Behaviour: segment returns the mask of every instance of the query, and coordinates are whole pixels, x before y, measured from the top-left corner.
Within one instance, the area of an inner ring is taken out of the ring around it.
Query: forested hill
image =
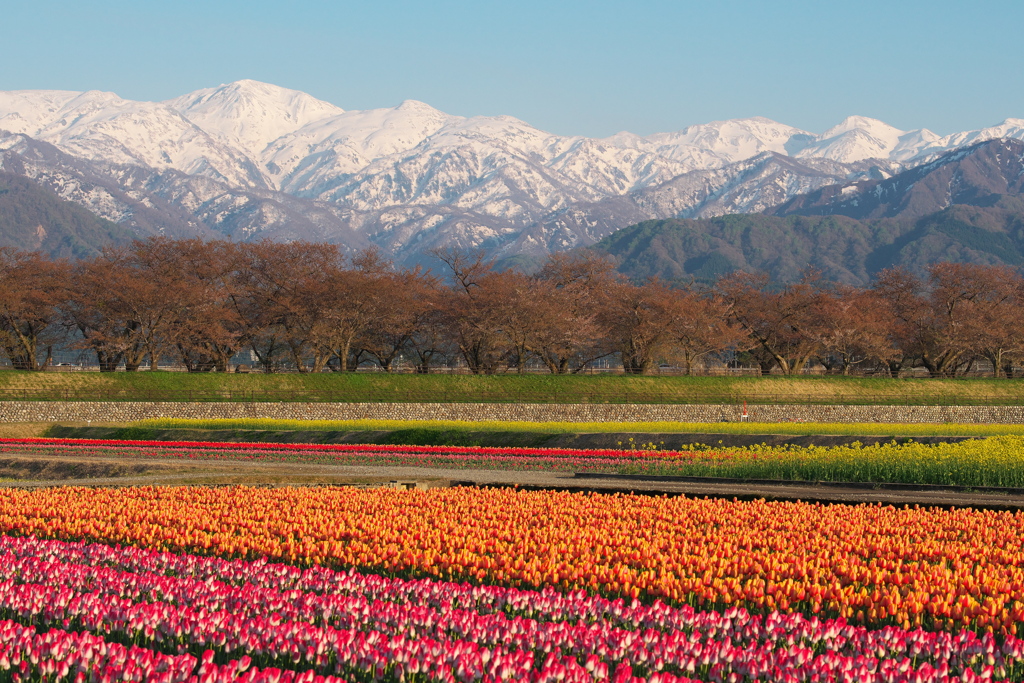
[[[40,250],[56,257],[86,257],[95,255],[102,245],[128,242],[135,237],[132,233],[110,221],[100,218],[81,206],[61,199],[51,191],[38,185],[27,178],[0,171],[0,244],[31,251]]]
[[[769,211],[777,215],[731,215],[708,219],[676,219],[648,221],[617,231],[594,246],[618,259],[620,271],[633,278],[694,279],[708,282],[732,270],[766,271],[780,281],[795,281],[808,265],[821,270],[826,278],[851,284],[867,285],[875,272],[899,264],[921,274],[930,263],[945,261],[1019,266],[1024,263],[1024,196],[1021,192],[1024,175],[1024,144],[1010,140],[995,140],[956,152],[883,181],[849,184],[810,194]]]
[[[842,216],[798,216],[778,217],[753,214],[724,216],[712,219],[647,221],[621,230],[600,241],[594,248],[614,256],[621,272],[632,278],[693,279],[709,282],[732,270],[766,271],[779,281],[795,281],[808,265],[820,269],[826,279],[865,286],[879,270],[900,264],[921,275],[929,264],[944,260],[970,263],[1024,265],[1024,200],[1018,197],[1003,197],[992,208],[957,205],[916,220],[885,219],[857,220]]]

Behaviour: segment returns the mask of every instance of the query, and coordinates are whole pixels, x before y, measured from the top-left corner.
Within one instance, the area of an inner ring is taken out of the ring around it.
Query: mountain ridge
[[[712,122],[646,136],[624,132],[604,138],[551,135],[511,116],[454,116],[412,99],[386,109],[350,111],[295,90],[249,80],[199,90],[162,102],[136,102],[98,91],[0,91],[0,129],[48,144],[90,166],[88,174],[124,195],[117,212],[66,186],[77,181],[54,168],[44,171],[38,157],[28,164],[61,196],[77,201],[143,235],[151,231],[238,236],[242,239],[322,239],[354,249],[373,243],[406,264],[421,259],[424,250],[441,245],[486,250],[500,257],[540,256],[552,250],[591,244],[626,224],[654,218],[706,217],[740,211],[759,211],[824,186],[884,178],[930,160],[955,147],[997,135],[1024,138],[1024,119],[1007,119],[994,127],[941,136],[926,130],[902,131],[875,119],[853,115],[819,135],[761,117]],[[168,223],[163,227],[139,227],[138,213],[122,210],[133,202]],[[11,154],[32,147],[3,136]]]
[[[889,178],[866,180],[825,187],[804,195],[797,196],[766,211],[772,215],[823,215],[836,214],[859,218],[873,218],[902,215],[921,216],[954,204],[975,204],[986,197],[1007,194],[1018,194],[1024,191],[1024,146],[1010,139],[997,139],[973,144]]]
[[[923,275],[928,265],[939,260],[1024,267],[1024,142],[999,138],[950,152],[931,162],[885,178],[832,185],[796,197],[760,213],[733,214],[710,218],[649,220],[618,231],[598,242],[594,248],[616,257],[621,271],[635,278],[696,279],[707,281],[732,270],[764,270],[780,281],[795,281],[808,265],[819,270],[826,279],[865,286],[879,270],[899,265]]]

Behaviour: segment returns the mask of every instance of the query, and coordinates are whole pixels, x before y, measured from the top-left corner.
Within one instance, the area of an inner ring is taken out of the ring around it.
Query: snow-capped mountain
[[[836,184],[777,203],[764,212],[770,215],[842,215],[857,219],[899,218],[913,220],[941,211],[955,205],[991,206],[997,204],[1003,197],[1024,195],[1024,143],[1014,139],[999,138],[976,143],[945,154],[935,160],[917,166],[888,178]]]
[[[56,193],[59,197],[83,206],[99,216],[123,226],[139,237],[161,234],[176,238],[193,237],[214,238],[228,236],[237,239],[267,238],[282,241],[302,240],[339,242],[353,250],[371,246],[362,235],[353,231],[351,212],[335,205],[295,197],[271,190],[238,188],[208,177],[187,174],[171,169],[160,170],[146,166],[102,164],[66,154],[50,144],[21,135],[0,132],[0,170],[28,178]]]
[[[241,150],[223,143],[167,105],[125,100],[112,93],[92,91],[82,93],[53,91],[0,92],[0,129],[22,134],[53,144],[69,154],[106,163],[144,165],[159,169],[170,168],[190,174],[216,178],[235,185],[257,187],[266,186],[258,166]]]
[[[128,199],[101,201],[71,187],[82,182],[53,167],[54,153],[38,154],[23,164],[26,171],[108,218],[128,225],[146,211],[166,214],[168,232],[231,233],[242,238],[325,239],[352,245],[378,243],[403,260],[415,260],[424,248],[446,244],[486,248],[502,254],[531,253],[590,243],[631,220],[760,210],[826,185],[884,177],[935,158],[946,151],[995,137],[1024,138],[1024,119],[1009,119],[998,126],[941,137],[927,130],[902,131],[875,119],[853,116],[819,135],[759,117],[709,123],[644,137],[625,132],[601,139],[549,134],[510,116],[455,117],[413,99],[391,108],[350,112],[301,92],[248,79],[191,93],[165,102],[135,102],[104,92],[30,91],[0,92],[0,130],[7,131],[5,168],[18,166],[11,157],[44,142],[87,165],[92,184]]]
[[[228,144],[245,151],[253,159],[260,159],[263,152],[269,144],[311,123],[345,113],[341,108],[314,98],[308,94],[250,80],[243,80],[218,87],[199,90],[164,103],[194,124]]]

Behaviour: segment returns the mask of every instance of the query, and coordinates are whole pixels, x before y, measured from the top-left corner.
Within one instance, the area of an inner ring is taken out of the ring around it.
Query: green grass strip
[[[538,422],[514,421],[396,420],[291,420],[269,419],[187,419],[159,418],[132,423],[138,427],[169,429],[217,429],[299,431],[389,431],[418,429],[456,431],[518,431],[554,434],[577,433],[670,433],[871,436],[981,436],[1024,435],[1024,425],[992,424],[862,423],[758,423],[752,422],[732,423],[636,422]]]

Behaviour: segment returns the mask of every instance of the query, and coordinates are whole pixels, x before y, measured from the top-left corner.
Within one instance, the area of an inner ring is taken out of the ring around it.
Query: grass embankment
[[[1024,401],[1024,382],[1013,380],[973,379],[904,379],[825,377],[707,377],[592,375],[570,376],[528,375],[473,376],[465,375],[392,375],[380,373],[260,374],[194,374],[170,372],[109,373],[0,371],[0,400],[90,400],[409,402],[631,403],[782,404],[1016,405]]]

